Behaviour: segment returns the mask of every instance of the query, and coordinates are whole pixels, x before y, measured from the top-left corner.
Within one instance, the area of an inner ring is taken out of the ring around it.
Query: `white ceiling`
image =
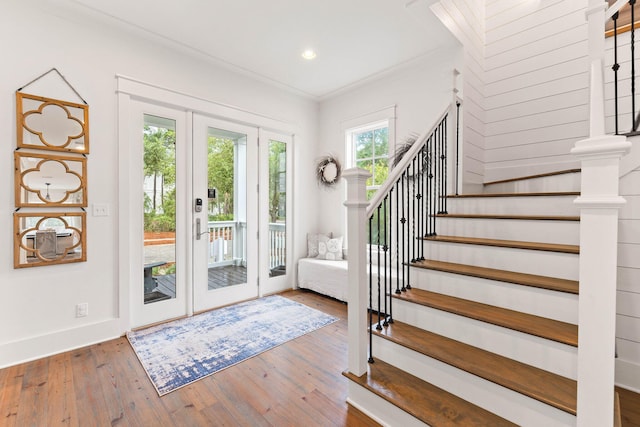
[[[69,4],[95,17],[108,20],[121,27],[125,26],[156,40],[162,40],[184,50],[206,56],[223,65],[314,98],[325,98],[357,83],[408,63],[430,53],[439,47],[455,44],[453,37],[429,10],[427,6],[436,0],[181,0],[177,1],[139,0],[71,0]],[[312,62],[301,58],[301,52],[312,47],[318,54]]]

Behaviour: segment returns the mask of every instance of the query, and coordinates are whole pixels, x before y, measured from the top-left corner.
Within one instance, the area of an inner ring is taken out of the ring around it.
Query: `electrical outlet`
[[[76,307],[76,317],[84,317],[88,316],[88,303],[78,303]]]
[[[105,203],[94,203],[93,206],[93,215],[94,217],[101,216],[109,216],[109,205]]]

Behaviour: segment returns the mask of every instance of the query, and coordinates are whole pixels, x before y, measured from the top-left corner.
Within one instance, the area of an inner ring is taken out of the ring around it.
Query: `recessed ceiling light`
[[[310,60],[314,59],[316,56],[316,52],[311,49],[307,49],[302,53],[302,57],[305,59]]]

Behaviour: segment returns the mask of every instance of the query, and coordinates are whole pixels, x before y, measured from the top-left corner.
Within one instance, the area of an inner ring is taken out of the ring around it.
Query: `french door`
[[[129,167],[128,204],[129,255],[126,260],[130,285],[131,327],[143,326],[250,299],[291,288],[292,196],[291,168],[292,152],[291,136],[266,131],[262,129],[191,112],[139,101],[131,100],[128,114],[130,144],[126,146]]]
[[[193,282],[193,301],[194,311],[200,311],[257,297],[259,293],[258,284],[258,229],[259,225],[258,192],[258,129],[201,115],[194,113],[193,118]]]

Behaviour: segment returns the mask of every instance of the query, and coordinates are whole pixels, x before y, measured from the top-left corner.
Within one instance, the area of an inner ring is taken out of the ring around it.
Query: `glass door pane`
[[[287,205],[286,201],[287,191],[286,184],[287,180],[286,155],[286,143],[279,141],[269,140],[268,144],[269,156],[268,160],[269,168],[269,229],[268,240],[269,276],[272,277],[286,274],[286,242],[287,226],[286,219],[286,209]]]
[[[176,272],[178,267],[176,263],[176,194],[178,190],[176,186],[176,120],[145,114],[143,136],[144,142],[143,167],[144,175],[143,187],[144,261],[143,272],[144,304],[150,304],[176,297]]]
[[[203,211],[194,213],[195,228],[193,269],[194,285],[194,309],[198,311],[257,297],[257,192],[252,190],[257,188],[257,130],[251,128],[194,114],[194,128],[193,175],[194,197],[202,199]]]
[[[291,232],[289,211],[291,204],[291,181],[289,173],[292,155],[291,144],[291,137],[272,133],[261,130],[261,182],[269,185],[261,195],[261,230],[260,235],[267,237],[260,241],[262,267],[261,268],[261,294],[268,294],[291,288],[289,271],[291,255]]]

